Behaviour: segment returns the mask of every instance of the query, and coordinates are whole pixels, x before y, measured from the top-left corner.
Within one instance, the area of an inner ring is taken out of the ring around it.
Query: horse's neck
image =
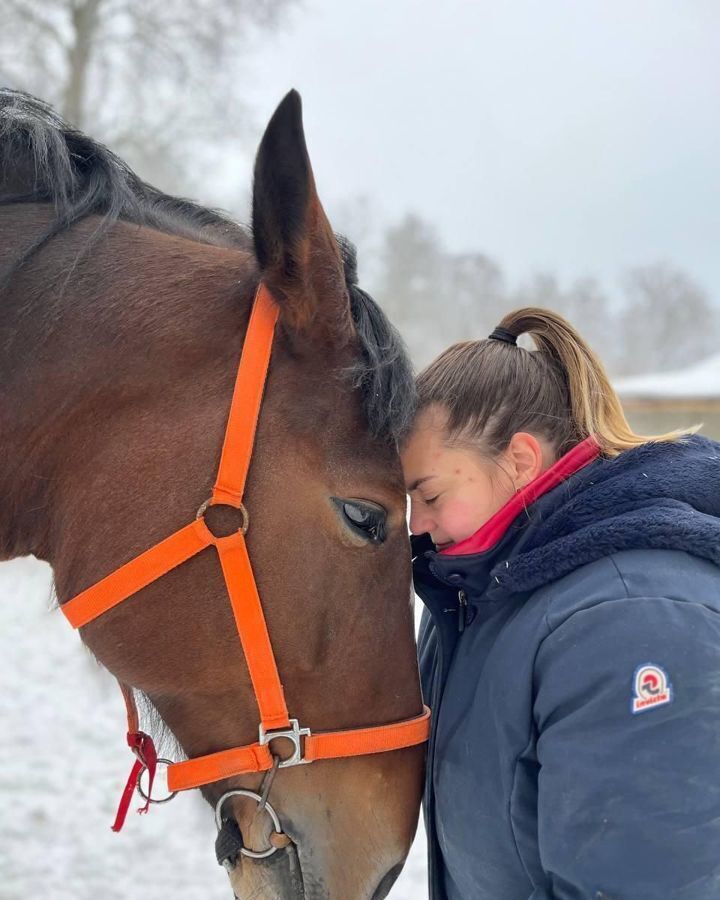
[[[51,486],[49,470],[44,461],[46,455],[45,418],[58,402],[57,380],[49,377],[43,385],[42,365],[38,359],[39,334],[43,326],[38,305],[41,295],[48,292],[42,279],[34,275],[30,267],[15,272],[6,285],[3,280],[13,264],[49,224],[53,212],[46,206],[35,204],[0,207],[0,242],[4,250],[0,281],[0,436],[0,560],[35,552],[35,547],[42,547],[46,542],[47,519],[44,515]]]
[[[57,492],[64,487],[75,456],[84,463],[90,456],[82,435],[94,440],[98,430],[108,426],[134,396],[148,396],[154,384],[191,377],[193,364],[201,370],[203,354],[233,353],[229,343],[234,340],[230,298],[235,294],[242,322],[242,298],[238,296],[238,275],[244,267],[236,252],[200,245],[166,235],[157,236],[157,247],[148,249],[138,238],[137,228],[120,225],[65,283],[60,301],[49,286],[63,282],[49,267],[62,256],[62,241],[72,244],[82,239],[83,222],[70,235],[57,237],[16,279],[0,301],[0,335],[4,343],[0,364],[0,535],[0,560],[33,553],[43,559],[51,558],[54,533],[67,525],[55,517]],[[72,260],[74,247],[67,247],[65,258]],[[162,404],[162,388],[158,386],[158,403]]]

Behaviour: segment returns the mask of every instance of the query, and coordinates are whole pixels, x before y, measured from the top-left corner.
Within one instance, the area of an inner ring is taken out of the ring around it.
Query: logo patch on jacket
[[[633,681],[634,693],[631,707],[633,714],[643,712],[654,707],[670,703],[672,699],[672,687],[664,670],[659,666],[652,664],[644,664],[636,670]]]

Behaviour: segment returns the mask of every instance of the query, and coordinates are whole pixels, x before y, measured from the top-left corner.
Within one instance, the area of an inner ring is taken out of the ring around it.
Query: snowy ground
[[[227,900],[231,895],[224,872],[215,863],[213,851],[214,831],[209,808],[194,794],[182,795],[166,806],[157,807],[146,817],[130,816],[124,831],[116,836],[109,828],[131,759],[124,742],[124,710],[120,693],[111,677],[99,669],[57,610],[51,613],[50,568],[30,558],[0,564],[0,845],[0,900],[125,900]],[[424,837],[419,834],[404,871],[390,895],[391,900],[422,900],[427,897]]]

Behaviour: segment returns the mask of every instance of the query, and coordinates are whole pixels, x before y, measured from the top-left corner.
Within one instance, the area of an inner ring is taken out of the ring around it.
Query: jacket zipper
[[[458,632],[461,633],[465,630],[468,604],[466,592],[462,589],[458,591]]]
[[[432,828],[428,828],[428,869],[430,897],[434,900],[437,896],[434,889],[439,881],[439,848],[437,836],[434,832],[435,826],[434,765],[436,724],[440,704],[443,664],[443,652],[441,635],[438,631],[435,663],[435,674],[431,702],[431,707],[433,719],[433,726],[429,743],[426,761],[426,783],[425,788],[426,808],[428,823]]]
[[[435,674],[430,705],[432,711],[433,723],[426,759],[426,781],[425,790],[427,817],[434,830],[435,820],[434,769],[436,725],[438,719],[444,684],[444,662],[442,629],[433,613],[437,638],[437,651],[435,661]],[[440,852],[437,834],[428,832],[428,866],[429,890],[431,900],[445,900],[440,884]],[[468,604],[466,592],[461,588],[458,592],[458,633],[464,632]],[[457,587],[454,583],[436,573],[430,568],[431,573],[441,582],[450,586]]]

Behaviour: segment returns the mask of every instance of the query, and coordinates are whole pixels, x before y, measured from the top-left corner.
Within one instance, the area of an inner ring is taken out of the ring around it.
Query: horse
[[[358,287],[354,247],[333,233],[317,193],[296,92],[288,94],[269,121],[255,159],[251,231],[218,212],[155,190],[101,143],[70,127],[40,99],[5,89],[0,92],[0,440],[2,444],[0,560],[31,554],[51,564],[59,606],[67,610],[73,598],[186,524],[197,509],[218,543],[238,530],[236,508],[207,503],[224,438],[235,378],[256,297],[262,287],[276,312],[275,329],[243,501],[248,553],[287,707],[303,726],[302,734],[374,727],[423,717],[414,639],[405,494],[397,449],[413,415],[413,373],[400,338],[372,298]],[[236,898],[382,900],[403,866],[417,825],[424,761],[423,743],[300,765],[304,738],[283,730],[274,750],[272,771],[234,775],[199,786],[215,809],[229,795],[221,819],[234,825],[244,850],[223,859]],[[131,697],[143,697],[190,761],[257,741],[258,701],[221,571],[212,555],[201,551],[81,626],[82,641]],[[246,854],[271,843],[269,854]],[[271,803],[276,828],[265,813]]]

